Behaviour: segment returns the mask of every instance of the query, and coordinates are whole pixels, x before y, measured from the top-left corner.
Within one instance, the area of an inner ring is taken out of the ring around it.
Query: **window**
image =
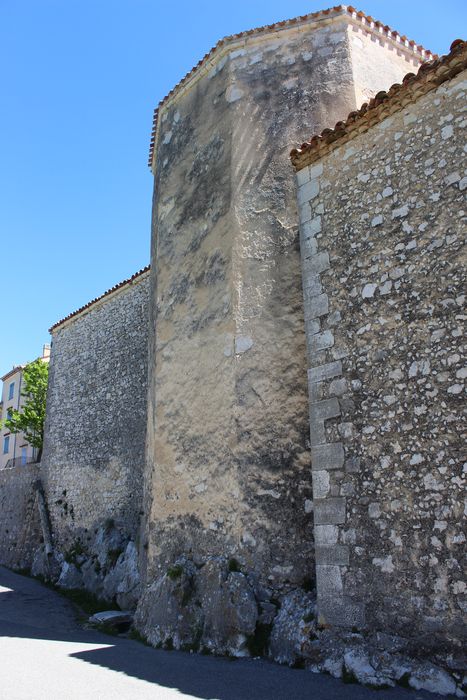
[[[6,411],[6,418],[7,420],[11,419],[12,415],[13,408],[8,408]]]
[[[15,384],[13,381],[9,386],[9,393],[8,398],[9,400],[13,399],[14,395],[14,388]]]
[[[9,450],[9,446],[10,436],[6,436],[5,438],[4,436],[3,450],[3,454],[8,454]]]
[[[22,447],[21,454],[21,465],[23,466],[27,464],[27,447]]]

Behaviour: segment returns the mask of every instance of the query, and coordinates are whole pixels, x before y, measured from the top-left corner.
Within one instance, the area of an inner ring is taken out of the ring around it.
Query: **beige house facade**
[[[9,429],[2,425],[0,433],[0,469],[9,468],[36,462],[37,450],[28,443],[23,433],[12,434]],[[2,421],[8,418],[12,410],[20,410],[26,400],[22,395],[23,385],[23,373],[26,365],[17,365],[0,378],[3,383],[0,417]],[[50,356],[50,345],[44,345],[41,358],[44,362],[49,362]]]

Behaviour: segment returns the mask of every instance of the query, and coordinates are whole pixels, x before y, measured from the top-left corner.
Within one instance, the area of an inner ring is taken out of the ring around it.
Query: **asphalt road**
[[[230,660],[181,652],[156,650],[130,639],[108,636],[94,630],[84,630],[77,623],[74,610],[67,600],[34,580],[13,573],[0,566],[0,700],[173,700],[177,699],[246,700],[434,700],[440,696],[398,688],[379,691],[373,691],[357,685],[347,685],[326,675],[316,674],[303,670],[294,670],[261,660],[248,659]]]

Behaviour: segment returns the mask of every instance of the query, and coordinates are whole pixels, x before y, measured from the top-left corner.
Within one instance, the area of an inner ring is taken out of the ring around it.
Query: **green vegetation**
[[[183,568],[181,564],[177,564],[172,566],[167,569],[167,575],[171,580],[175,580],[181,577],[183,572]]]
[[[129,638],[139,642],[147,646],[151,646],[151,645],[146,637],[135,628],[133,626],[130,631],[128,636]]]
[[[38,450],[37,461],[40,461],[42,455],[48,376],[48,363],[38,359],[26,366],[23,371],[23,389],[20,394],[27,400],[20,409],[9,409],[9,416],[1,423],[12,433],[24,433],[27,442]]]
[[[120,608],[115,601],[110,601],[98,598],[88,591],[84,589],[59,589],[55,589],[62,595],[68,599],[83,611],[88,616],[104,610],[120,610]]]

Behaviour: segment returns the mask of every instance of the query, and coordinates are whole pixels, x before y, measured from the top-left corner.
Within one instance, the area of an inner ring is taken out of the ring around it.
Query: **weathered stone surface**
[[[409,685],[416,690],[426,690],[433,693],[438,693],[442,695],[450,695],[456,693],[456,684],[451,676],[442,669],[428,663],[416,664],[409,678]]]
[[[135,609],[141,593],[141,586],[139,570],[138,553],[134,542],[130,541],[123,552],[119,556],[115,565],[106,576],[104,582],[104,594],[105,598],[110,600],[115,599],[119,606],[123,609]]]
[[[90,617],[88,621],[90,625],[108,633],[117,634],[128,632],[133,622],[133,613],[130,611],[125,611],[109,610],[96,613]]]
[[[178,648],[199,648],[202,631],[203,617],[201,609],[193,604],[194,580],[196,573],[196,567],[190,562],[182,561],[176,563],[159,579],[144,590],[135,617],[135,624],[153,646],[166,646]]]
[[[182,559],[178,561],[155,583],[145,590],[138,608],[135,623],[152,644],[198,650],[206,649],[216,653],[227,653],[234,656],[248,655],[247,640],[254,635],[258,617],[258,607],[253,590],[242,572],[228,570],[227,562],[220,558],[211,558],[199,570],[192,562]]]
[[[59,588],[70,589],[78,589],[83,587],[83,578],[81,573],[79,569],[73,564],[65,561],[62,566],[61,570],[60,575],[57,581],[57,585]]]
[[[365,622],[365,608],[364,604],[350,599],[341,595],[329,595],[331,596],[321,595],[318,590],[319,615],[319,619],[322,624],[329,625],[339,628],[350,628],[355,627],[359,629],[363,629]]]
[[[309,656],[310,641],[315,637],[316,629],[315,615],[316,611],[316,604],[312,595],[301,590],[294,590],[285,596],[281,601],[281,607],[274,621],[271,633],[269,647],[269,654],[271,658],[280,663],[293,665]]]
[[[235,656],[248,655],[247,638],[254,634],[258,617],[258,608],[253,591],[244,574],[240,572],[231,572],[227,574],[225,564],[222,560],[210,560],[204,565],[199,574],[197,582],[199,598],[204,615],[204,622],[202,640],[207,648],[218,653],[228,653]]]
[[[364,651],[357,649],[348,650],[344,655],[344,662],[347,673],[353,676],[356,680],[364,685],[370,686],[375,688],[380,687],[394,686],[395,684],[393,680],[387,676],[377,673],[371,664],[367,655]]]

